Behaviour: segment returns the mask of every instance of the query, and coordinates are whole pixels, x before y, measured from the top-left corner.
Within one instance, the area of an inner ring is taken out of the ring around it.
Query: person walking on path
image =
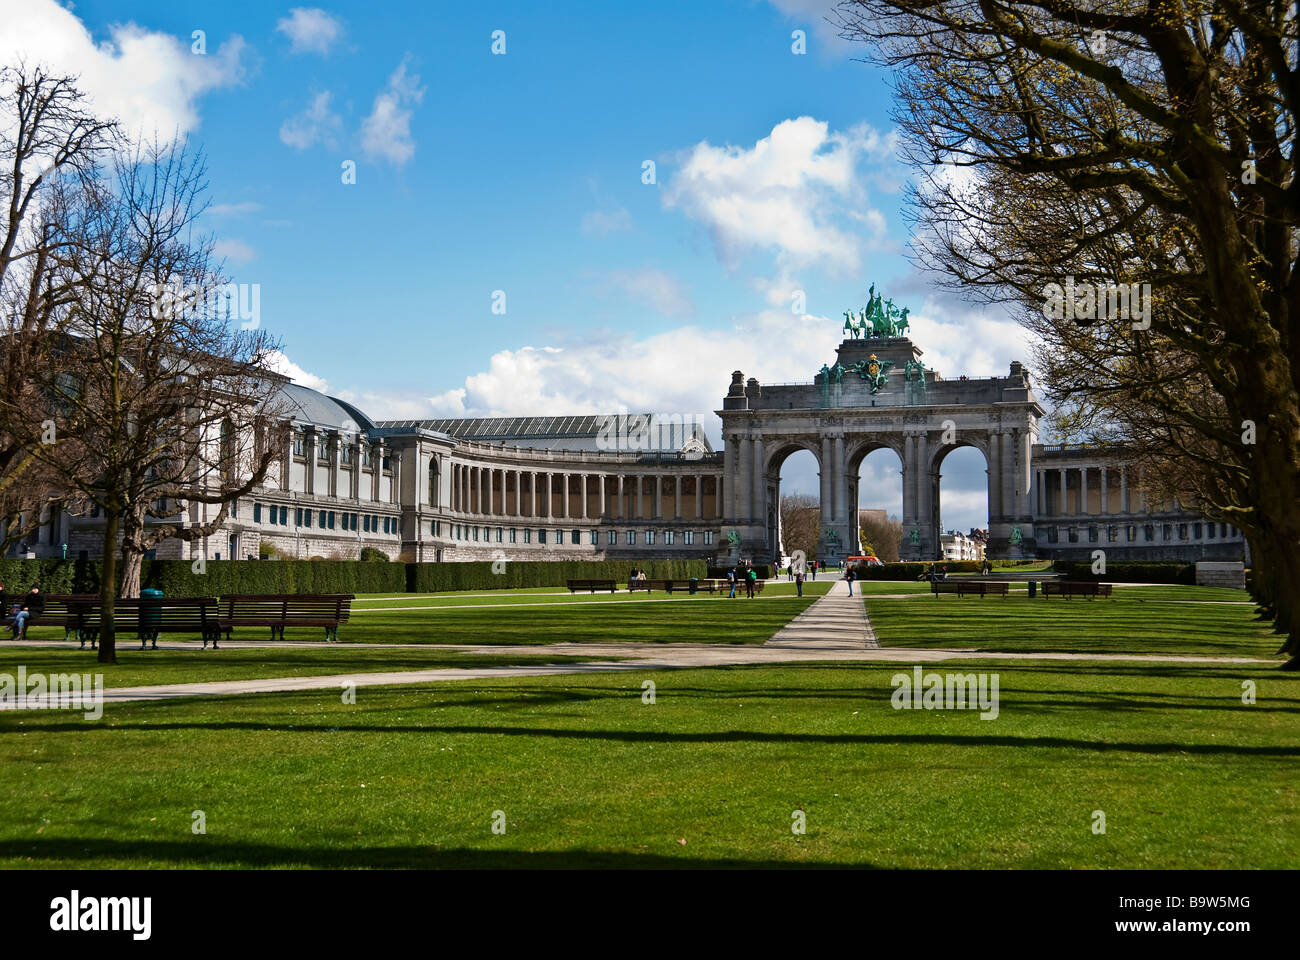
[[[751,567],[747,572],[746,583],[747,598],[754,598],[755,594],[755,585],[757,578],[755,570]]]
[[[852,566],[846,565],[843,579],[848,583],[848,588],[849,596],[853,596],[853,582],[855,578],[855,574]]]
[[[734,598],[737,584],[736,581],[736,569],[733,568],[728,571],[728,579],[730,586],[730,592],[728,598]]]
[[[801,570],[796,572],[794,578],[798,596],[802,598],[802,588],[804,580],[803,572]]]
[[[815,560],[810,563],[810,572],[811,578],[814,582],[816,580],[816,576],[817,568],[818,561]]]

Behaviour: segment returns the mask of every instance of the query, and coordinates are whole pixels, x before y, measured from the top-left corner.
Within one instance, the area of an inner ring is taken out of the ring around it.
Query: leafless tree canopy
[[[1300,295],[1296,270],[1298,202],[1292,155],[1300,96],[1295,4],[1264,2],[1069,2],[1065,0],[844,0],[838,14],[842,32],[895,72],[897,121],[917,180],[910,198],[916,261],[974,297],[1011,304],[1041,340],[1035,361],[1067,433],[1125,445],[1141,454],[1153,485],[1242,528],[1252,543],[1256,596],[1297,655],[1295,600],[1300,591],[1300,368],[1291,323]],[[1120,285],[1138,285],[1138,299],[1120,300]],[[1149,314],[1142,310],[1141,284],[1150,284]]]

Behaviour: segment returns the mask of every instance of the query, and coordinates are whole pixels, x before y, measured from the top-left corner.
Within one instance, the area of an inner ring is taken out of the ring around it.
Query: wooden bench
[[[1008,596],[1009,583],[996,581],[970,580],[936,580],[931,582],[931,591],[936,597],[942,593],[956,593],[959,598],[968,595],[978,595],[982,598],[990,594],[1000,595],[1004,598]]]
[[[578,579],[567,579],[566,584],[571,594],[580,589],[588,589],[593,594],[597,589],[604,590],[608,589],[611,593],[615,593],[617,588],[615,580],[595,579],[590,580]]]
[[[1045,580],[1041,582],[1043,597],[1054,596],[1062,596],[1068,599],[1074,596],[1085,596],[1091,599],[1095,597],[1111,597],[1112,584],[1093,581],[1057,581]]]
[[[719,592],[730,592],[730,582],[725,579],[713,579],[708,581],[702,580],[699,582],[702,589],[707,582],[709,585],[709,592],[712,593],[715,589]],[[739,594],[745,592],[745,580],[738,577],[736,581],[736,592]],[[761,592],[766,581],[760,579],[755,582],[755,593]],[[805,578],[805,585],[810,581]]]
[[[29,617],[24,630],[29,629],[33,626],[62,626],[65,630],[65,640],[75,639],[81,630],[83,616],[86,604],[96,603],[99,599],[98,595],[92,594],[69,595],[43,594],[44,610],[38,615]],[[3,619],[7,624],[13,619],[6,608]],[[14,606],[20,601],[15,597]]]
[[[220,615],[221,629],[229,641],[234,627],[267,626],[271,627],[271,639],[284,641],[284,627],[325,627],[327,641],[338,641],[338,627],[349,621],[353,595],[223,595],[220,599]]]
[[[216,597],[157,599],[125,598],[115,600],[113,620],[116,633],[135,632],[143,650],[150,641],[153,649],[157,649],[157,639],[161,633],[180,633],[197,634],[203,638],[205,649],[210,639],[215,647],[221,631]],[[80,601],[70,605],[81,609],[79,633],[82,648],[88,639],[94,649],[103,627],[103,612],[99,597],[84,603]]]

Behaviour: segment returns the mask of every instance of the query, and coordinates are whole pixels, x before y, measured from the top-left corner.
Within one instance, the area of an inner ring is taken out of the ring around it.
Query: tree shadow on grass
[[[293,725],[251,721],[117,723],[110,727],[99,723],[27,724],[23,729],[26,733],[83,731],[116,734],[125,731],[275,732],[293,734],[352,733],[501,736],[657,744],[713,744],[750,743],[780,745],[940,746],[1066,749],[1105,753],[1228,755],[1256,757],[1300,758],[1300,746],[1257,746],[1171,742],[1137,742],[1090,740],[1053,736],[918,734],[823,734],[745,730],[683,731],[609,730],[455,724],[407,725],[350,724],[342,717],[336,725],[297,723]]]
[[[280,846],[252,843],[217,843],[203,836],[189,841],[124,840],[60,838],[0,841],[0,858],[18,860],[20,866],[31,856],[34,866],[46,866],[45,861],[114,861],[113,866],[137,863],[143,868],[163,863],[176,867],[296,867],[330,869],[369,868],[542,869],[789,869],[794,868],[871,869],[872,863],[833,864],[803,863],[795,861],[693,858],[645,853],[590,851],[523,851],[407,846],[360,846],[337,849]]]

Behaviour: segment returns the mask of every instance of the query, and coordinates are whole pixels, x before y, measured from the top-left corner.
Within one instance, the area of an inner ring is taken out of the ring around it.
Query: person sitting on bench
[[[13,639],[23,639],[27,621],[34,616],[39,617],[44,608],[44,596],[41,594],[39,584],[34,584],[19,605],[15,606],[13,613],[14,623],[12,629]]]

